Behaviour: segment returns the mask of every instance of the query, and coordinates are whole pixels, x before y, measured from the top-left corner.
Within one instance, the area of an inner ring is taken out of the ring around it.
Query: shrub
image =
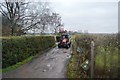
[[[59,42],[61,37],[62,36],[56,36],[56,42]]]
[[[17,63],[18,62],[20,62],[31,56],[33,56],[46,49],[53,46],[55,43],[54,37],[50,36],[33,36],[29,37],[15,37],[3,38],[2,41],[2,47],[3,45],[2,54],[2,68],[5,68],[13,65]]]

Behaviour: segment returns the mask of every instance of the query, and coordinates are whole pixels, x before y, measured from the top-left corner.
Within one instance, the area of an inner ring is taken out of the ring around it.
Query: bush
[[[56,42],[59,42],[61,37],[62,36],[56,36]]]
[[[45,50],[50,47],[51,47],[55,44],[55,40],[54,37],[50,36],[32,36],[30,37],[15,37],[3,38],[2,41],[2,47],[3,45],[2,54],[2,68],[5,68],[13,65],[17,63],[18,62],[20,62],[31,56],[33,56],[44,50]]]
[[[120,58],[119,60],[120,55],[118,54],[119,48],[120,45],[119,45],[118,34],[76,34],[75,37],[73,44],[72,50],[73,54],[69,64],[68,67],[67,74],[68,78],[89,78],[90,76],[90,63],[89,64],[89,68],[88,70],[84,70],[81,66],[81,63],[82,65],[87,58],[90,62],[91,61],[91,48],[90,44],[91,46],[91,41],[94,41],[95,43],[94,51],[95,55],[94,74],[94,78],[118,78],[118,77],[120,73],[120,72],[117,71],[120,70],[120,62],[119,64]]]

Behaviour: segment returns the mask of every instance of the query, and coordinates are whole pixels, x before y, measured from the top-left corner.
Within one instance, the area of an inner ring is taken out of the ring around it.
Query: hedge
[[[53,36],[31,36],[29,37],[16,37],[2,38],[2,48],[3,46],[2,53],[2,68],[5,68],[13,65],[17,63],[22,61],[31,56],[33,56],[39,53],[44,50],[45,50],[50,47],[51,47],[55,44],[55,40]]]
[[[57,35],[59,36],[56,36],[56,42],[59,42],[61,37],[62,36]]]

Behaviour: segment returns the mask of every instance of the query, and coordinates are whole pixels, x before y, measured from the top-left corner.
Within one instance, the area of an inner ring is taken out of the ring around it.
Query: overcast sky
[[[63,22],[65,25],[65,29],[74,31],[83,30],[81,31],[88,30],[88,32],[97,33],[97,32],[102,33],[109,33],[118,32],[118,0],[91,0],[93,1],[87,0],[60,0],[54,1],[52,0],[52,4],[51,5],[54,11],[60,14],[62,18]]]

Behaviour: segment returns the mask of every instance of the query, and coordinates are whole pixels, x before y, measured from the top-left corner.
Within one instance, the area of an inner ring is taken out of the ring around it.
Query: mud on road
[[[66,67],[69,60],[71,56],[70,53],[71,55],[71,51],[70,47],[69,49],[59,49],[56,47],[52,49],[42,55],[39,56],[35,59],[34,59],[28,63],[22,66],[15,70],[5,74],[3,74],[3,78],[66,78]]]

